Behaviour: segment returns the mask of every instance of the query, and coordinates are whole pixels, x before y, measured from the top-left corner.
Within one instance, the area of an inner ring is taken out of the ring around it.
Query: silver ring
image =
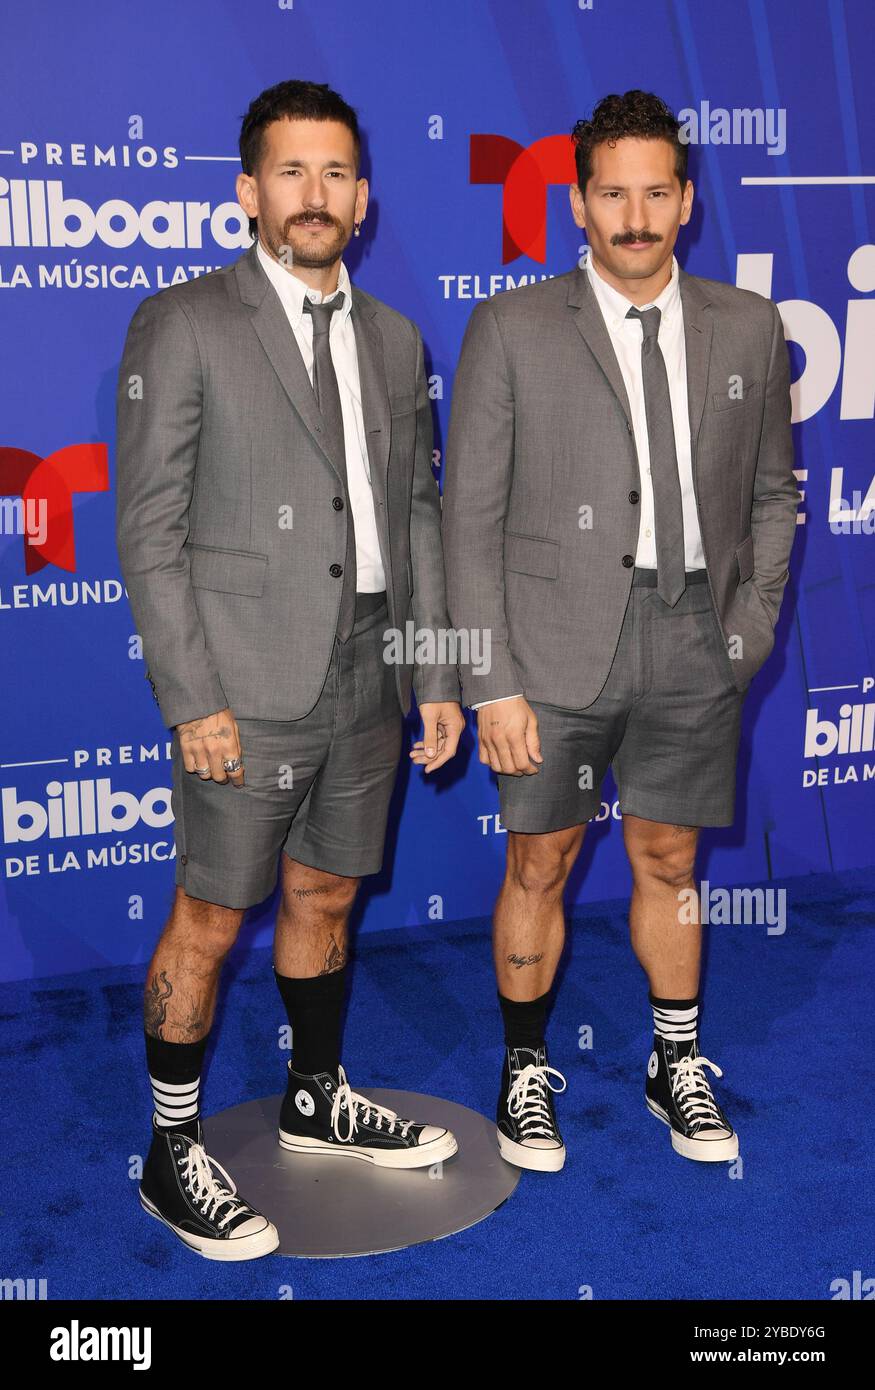
[[[223,760],[223,769],[232,773],[242,769],[243,765],[242,758],[238,757]]]
[[[204,777],[204,774],[210,775],[210,767],[209,766],[202,768],[197,767],[193,770],[199,775]]]

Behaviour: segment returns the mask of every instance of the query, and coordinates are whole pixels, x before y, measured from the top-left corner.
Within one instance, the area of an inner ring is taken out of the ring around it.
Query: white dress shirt
[[[363,416],[352,307],[352,286],[346,266],[341,260],[337,290],[324,298],[328,302],[341,290],[345,297],[342,308],[330,316],[329,345],[338,385],[343,421],[348,492],[355,530],[356,554],[356,588],[358,592],[377,592],[387,588],[379,545]],[[315,303],[323,302],[323,293],[306,285],[304,281],[272,257],[258,240],[257,255],[279,297],[312,383],[313,375],[313,316],[303,313],[305,296]]]
[[[643,324],[637,319],[626,318],[632,302],[602,278],[595,269],[589,251],[586,260],[586,272],[600,308],[620,367],[629,400],[640,473],[641,510],[635,566],[654,569],[657,565],[655,519],[643,383],[642,358]],[[682,503],[686,570],[701,569],[705,564],[693,486],[688,405],[684,327],[677,260],[673,255],[670,281],[654,301],[638,306],[642,311],[655,306],[661,310],[658,338],[667,373]]]
[[[657,569],[655,516],[641,359],[643,324],[638,320],[625,317],[633,303],[603,279],[594,268],[590,252],[587,247],[585,267],[620,367],[629,400],[640,474],[640,518],[635,560],[636,567]],[[685,560],[685,570],[705,568],[705,563],[693,485],[687,390],[684,326],[677,260],[673,255],[670,281],[653,302],[638,307],[643,310],[655,306],[661,310],[658,343],[666,365],[682,502]],[[500,701],[484,701],[470,707],[474,709]]]

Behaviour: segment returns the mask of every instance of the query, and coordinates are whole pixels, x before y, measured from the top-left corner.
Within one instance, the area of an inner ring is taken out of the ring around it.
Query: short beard
[[[330,267],[340,259],[350,238],[349,234],[335,226],[335,239],[332,243],[317,249],[315,244],[312,253],[300,252],[292,241],[289,234],[294,230],[294,223],[288,229],[288,234],[284,231],[276,241],[271,235],[268,239],[268,247],[278,260],[288,268],[295,266],[311,269],[321,269]]]

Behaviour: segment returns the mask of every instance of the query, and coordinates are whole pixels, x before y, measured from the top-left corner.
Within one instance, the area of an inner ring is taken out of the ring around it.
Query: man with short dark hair
[[[491,630],[491,672],[462,667],[464,701],[478,709],[480,759],[498,774],[502,826],[508,831],[506,876],[495,909],[494,950],[506,1044],[497,1115],[500,1152],[519,1166],[555,1172],[566,1160],[552,1096],[566,1081],[548,1062],[544,1037],[548,997],[564,941],[563,893],[610,764],[617,779],[625,843],[635,881],[629,914],[633,948],[648,978],[655,1030],[645,1089],[649,1111],[670,1126],[673,1149],[691,1159],[714,1161],[736,1156],[738,1137],[713,1095],[707,1071],[722,1074],[697,1048],[701,924],[685,919],[700,826],[732,824],[741,709],[749,682],[772,648],[796,521],[787,351],[777,306],[756,294],[684,273],[672,254],[680,227],[689,221],[694,193],[677,120],[657,96],[638,90],[606,97],[574,130],[578,182],[570,186],[571,213],[590,243],[585,266],[537,284],[502,293],[476,307],[468,324],[455,382],[445,468],[443,532],[449,610],[454,627]]]
[[[403,1119],[351,1089],[339,1059],[348,915],[361,877],[381,868],[388,808],[413,684],[425,730],[409,756],[429,773],[454,754],[463,725],[455,667],[390,662],[384,643],[411,618],[419,631],[446,627],[439,496],[432,470],[432,424],[421,335],[414,323],[351,284],[341,253],[366,216],[369,185],[359,174],[360,138],[355,111],[327,86],[290,80],[261,93],[243,119],[237,194],[257,241],[234,265],[145,299],[128,330],[118,389],[118,550],[160,712],[172,731],[176,899],[148,970],[145,1004],[146,1053],[154,1100],[153,1138],[140,1189],[141,1204],[199,1254],[219,1261],[255,1258],[277,1248],[277,1229],[248,1203],[204,1147],[198,1087],[222,968],[247,908],[270,895],[282,860],[282,893],[274,944],[275,977],[294,1036],[278,1141],[289,1153],[357,1159],[399,1170],[433,1164],[457,1151],[449,1130]]]

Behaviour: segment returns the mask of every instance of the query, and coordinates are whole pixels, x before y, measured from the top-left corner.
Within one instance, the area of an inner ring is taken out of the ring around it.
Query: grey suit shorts
[[[657,822],[694,826],[729,826],[734,818],[736,769],[742,707],[746,693],[735,686],[731,659],[719,628],[704,570],[696,571],[673,609],[664,603],[651,581],[656,572],[636,570],[615,655],[605,684],[594,702],[580,711],[531,701],[538,720],[543,762],[537,775],[497,774],[502,825],[513,832],[544,833],[587,822],[600,810],[602,781],[610,765],[618,788],[621,812]]]
[[[185,770],[175,729],[172,747],[172,809],[175,815],[176,881],[190,896],[232,908],[244,908],[263,901],[276,886],[280,850],[305,865],[352,877],[375,873],[382,867],[386,822],[401,751],[402,719],[396,692],[394,667],[383,660],[387,610],[385,595],[379,607],[360,602],[356,610],[372,608],[359,616],[346,643],[336,640],[328,672],[318,702],[306,716],[290,722],[249,719],[235,711],[245,769],[243,787],[203,779]]]

